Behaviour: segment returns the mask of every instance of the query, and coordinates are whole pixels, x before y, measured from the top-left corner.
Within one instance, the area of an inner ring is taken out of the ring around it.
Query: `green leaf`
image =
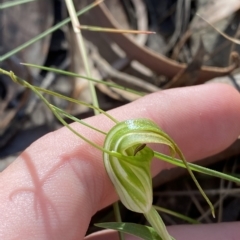
[[[193,171],[195,171],[204,174],[222,179],[224,179],[228,181],[235,182],[236,184],[240,184],[240,175],[232,175],[228,174],[213,170],[209,168],[201,166],[196,164],[190,163],[188,163],[189,168]],[[179,167],[186,168],[186,165],[180,159],[174,158],[171,157],[162,153],[156,152],[154,152],[154,157]]]
[[[151,227],[146,226],[138,224],[130,223],[129,223],[109,222],[107,223],[101,223],[95,224],[95,226],[103,228],[115,230],[141,238],[145,240],[162,240],[154,229]]]

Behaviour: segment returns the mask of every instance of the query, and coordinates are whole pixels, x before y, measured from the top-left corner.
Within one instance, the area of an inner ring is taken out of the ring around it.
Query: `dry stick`
[[[200,222],[207,216],[211,214],[211,212],[208,208],[208,210],[206,210],[202,216],[197,219],[197,221],[201,221]],[[218,205],[219,205],[220,201],[219,199],[217,202],[215,202],[213,206],[214,206],[215,209]],[[226,194],[221,197],[223,199],[224,199],[229,195]]]
[[[221,192],[219,195],[219,203],[218,212],[217,221],[218,223],[221,222],[223,211],[223,204],[224,200],[223,195]],[[222,190],[224,187],[225,181],[226,180],[222,179],[220,181],[220,187],[218,187]],[[223,170],[225,173],[226,167],[226,163]]]
[[[183,10],[183,6],[184,2],[183,0],[179,0],[177,3],[176,14],[175,27],[176,25],[175,30],[173,34],[168,42],[167,46],[165,48],[165,53],[169,52],[176,42],[181,33],[182,27]]]
[[[240,23],[239,21],[237,29],[234,35],[234,38],[237,39],[240,35]],[[234,51],[235,51],[236,47],[236,43],[232,43],[230,50],[230,53]],[[231,57],[229,60],[229,64],[231,64],[231,60],[232,62]]]
[[[232,186],[232,182],[228,182],[227,188],[224,189],[220,188],[219,195],[220,193],[219,200],[214,204],[214,208],[217,208],[215,207],[219,206],[219,212],[220,217],[218,216],[218,222],[220,222],[220,218],[221,216],[222,218],[222,205],[225,199],[225,198],[229,196],[229,191],[231,192],[235,192],[234,189],[230,189]],[[208,209],[202,216],[197,219],[200,221],[206,216],[210,214],[210,212]],[[232,168],[232,172],[234,172],[235,171],[237,166],[235,162]],[[235,189],[237,193],[239,193],[239,189]],[[222,178],[221,180],[223,180]]]
[[[205,215],[204,214],[205,212],[205,211],[202,207],[198,200],[195,196],[196,195],[192,194],[191,189],[188,183],[184,184],[186,185],[186,187],[188,190],[190,194],[190,197],[192,201],[195,205],[198,210],[202,215],[202,216],[204,215],[205,217],[206,222],[210,223],[212,222],[208,215]]]
[[[91,74],[88,62],[86,50],[84,43],[83,37],[81,33],[81,30],[76,26],[81,26],[77,16],[75,8],[73,4],[72,0],[65,0],[68,10],[71,19],[73,30],[76,35],[78,47],[82,57],[83,62],[87,77],[91,78]],[[89,85],[92,97],[93,103],[93,104],[95,107],[99,107],[99,106],[94,85],[92,82],[89,82]],[[95,115],[99,114],[100,113],[96,110],[94,110]],[[97,1],[96,4],[98,4],[102,2],[103,1]]]
[[[189,28],[183,35],[179,41],[176,45],[173,50],[173,52],[171,56],[172,59],[176,61],[179,55],[181,50],[185,43],[189,38],[192,34],[192,32]]]
[[[154,92],[160,90],[159,88],[154,85],[143,80],[134,76],[129,75],[125,73],[123,73],[115,69],[109,64],[108,64],[106,60],[103,59],[100,55],[98,51],[95,46],[90,45],[92,50],[92,54],[91,55],[93,60],[98,67],[105,72],[108,76],[113,77],[119,80],[123,85],[126,84],[131,84],[142,89],[144,89],[148,92]]]
[[[239,197],[239,193],[240,191],[239,189],[234,189],[232,190],[224,190],[225,193],[222,194],[220,199],[216,202],[214,204],[214,208],[218,207],[220,203],[220,201],[226,200],[224,199],[227,198],[229,195],[230,193],[233,197],[234,193],[238,194],[237,197]],[[208,209],[202,216],[197,219],[197,221],[200,221],[201,222],[205,217],[206,216],[211,214],[211,211]]]
[[[221,222],[222,220],[223,208],[223,204],[225,199],[228,195],[227,196],[226,192],[224,196],[224,191],[222,191],[220,192],[219,197],[219,201],[218,218],[218,222]],[[237,165],[235,160],[234,163],[232,167],[231,174],[232,174],[236,171]],[[221,191],[224,188],[224,186],[225,180],[223,179],[221,179],[220,186]],[[228,190],[231,189],[232,185],[232,182],[229,181],[227,185],[227,188]],[[226,170],[226,166],[225,164],[223,171],[223,172],[227,172],[224,170]]]

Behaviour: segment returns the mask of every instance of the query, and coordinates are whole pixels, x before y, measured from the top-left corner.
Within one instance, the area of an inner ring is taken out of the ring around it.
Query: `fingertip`
[[[188,160],[198,160],[214,154],[225,149],[226,148],[235,141],[240,134],[240,95],[234,88],[226,84],[216,83],[197,86],[187,87],[175,89],[171,89],[151,95],[148,100],[149,102],[144,106],[148,105],[148,115],[165,131],[173,138],[182,150]],[[139,101],[145,101],[143,99]]]

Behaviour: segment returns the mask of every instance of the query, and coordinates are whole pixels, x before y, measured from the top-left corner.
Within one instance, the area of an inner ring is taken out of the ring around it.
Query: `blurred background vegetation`
[[[210,82],[222,82],[231,85],[240,90],[239,59],[240,46],[225,39],[217,31],[195,14],[198,13],[224,33],[237,39],[240,37],[240,0],[234,0],[126,0],[105,0],[103,4],[80,16],[81,24],[124,29],[137,29],[143,31],[156,31],[151,35],[129,35],[83,31],[85,41],[87,48],[92,77],[115,83],[148,93],[170,88],[206,84]],[[78,74],[85,75],[83,64],[76,44],[76,40],[70,24],[66,25],[18,51],[13,54],[7,54],[12,50],[26,43],[32,39],[68,17],[66,6],[64,0],[37,0],[12,7],[2,8],[8,1],[1,0],[0,17],[0,67],[9,70],[33,84],[91,103],[91,97],[87,81],[76,77],[68,77],[45,71],[26,67],[18,63],[24,62],[73,71]],[[204,223],[240,220],[240,191],[236,184],[198,174],[197,177],[216,208],[217,218],[213,220],[207,205],[195,187],[185,170],[176,168],[160,173],[154,180],[154,204],[183,214]],[[34,141],[48,132],[58,129],[61,125],[46,108],[42,102],[28,90],[11,82],[6,76],[0,75],[0,171],[4,170],[21,152]],[[199,164],[239,177],[240,165],[240,139],[223,152],[215,156],[200,160]],[[96,83],[98,99],[101,109],[108,110],[122,105],[139,98],[134,94]],[[83,106],[74,106],[63,100],[48,97],[54,104],[64,109],[80,119],[93,115],[93,111]],[[110,221],[114,218],[112,208],[108,207],[95,215],[92,219],[92,223]],[[130,222],[145,223],[143,217],[135,213],[130,212],[122,207],[123,221]],[[162,213],[162,217],[167,225],[185,223],[181,219]],[[88,0],[74,0],[76,9],[79,10],[93,2]],[[92,224],[89,229],[89,233],[96,230]]]

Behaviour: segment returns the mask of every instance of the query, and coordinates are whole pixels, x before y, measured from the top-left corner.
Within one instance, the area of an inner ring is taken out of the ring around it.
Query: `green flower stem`
[[[116,222],[117,222],[121,223],[122,221],[120,210],[119,206],[119,202],[118,201],[114,203],[113,204],[113,208]],[[119,236],[120,239],[123,240],[125,239],[124,234],[123,232],[118,232]]]
[[[162,219],[158,213],[154,208],[155,207],[151,207],[151,208],[148,213],[144,213],[144,215],[150,224],[155,230],[163,240],[173,240],[173,239],[169,234],[163,221],[162,220]]]

